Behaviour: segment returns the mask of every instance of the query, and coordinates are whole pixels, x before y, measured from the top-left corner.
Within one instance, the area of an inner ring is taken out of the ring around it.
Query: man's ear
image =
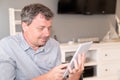
[[[23,31],[25,31],[29,28],[28,27],[27,23],[23,22],[22,23],[21,22]]]

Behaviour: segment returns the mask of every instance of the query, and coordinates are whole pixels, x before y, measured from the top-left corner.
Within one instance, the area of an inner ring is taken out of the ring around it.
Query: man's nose
[[[46,36],[49,36],[50,34],[50,30],[47,28],[45,28],[44,32]]]

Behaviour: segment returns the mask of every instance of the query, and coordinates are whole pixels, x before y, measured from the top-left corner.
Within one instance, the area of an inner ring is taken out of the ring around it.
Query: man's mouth
[[[41,39],[43,43],[44,42],[45,42],[49,39],[47,38],[43,38]]]

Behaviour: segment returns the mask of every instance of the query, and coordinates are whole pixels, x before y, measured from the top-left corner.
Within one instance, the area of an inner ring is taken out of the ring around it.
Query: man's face
[[[45,45],[45,44],[49,38],[50,36],[50,31],[52,24],[52,19],[48,20],[46,20],[44,16],[40,14],[38,14],[33,20],[31,24],[29,26],[25,23],[22,23],[23,30],[24,32],[24,36],[26,40],[32,47],[36,47],[40,46]]]

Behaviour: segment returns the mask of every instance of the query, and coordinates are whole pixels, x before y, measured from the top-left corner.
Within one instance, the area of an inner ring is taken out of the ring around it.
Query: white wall
[[[24,7],[24,5],[31,3],[42,3],[49,7],[55,14],[55,16],[53,24],[53,35],[55,34],[60,42],[66,42],[73,39],[73,38],[77,39],[78,38],[95,37],[99,37],[101,40],[105,34],[106,34],[109,29],[109,23],[112,23],[114,26],[114,15],[63,15],[57,14],[57,4],[58,0],[0,0],[0,38],[2,38],[9,35],[9,18],[8,9],[9,7],[16,8],[20,8],[20,9]]]

